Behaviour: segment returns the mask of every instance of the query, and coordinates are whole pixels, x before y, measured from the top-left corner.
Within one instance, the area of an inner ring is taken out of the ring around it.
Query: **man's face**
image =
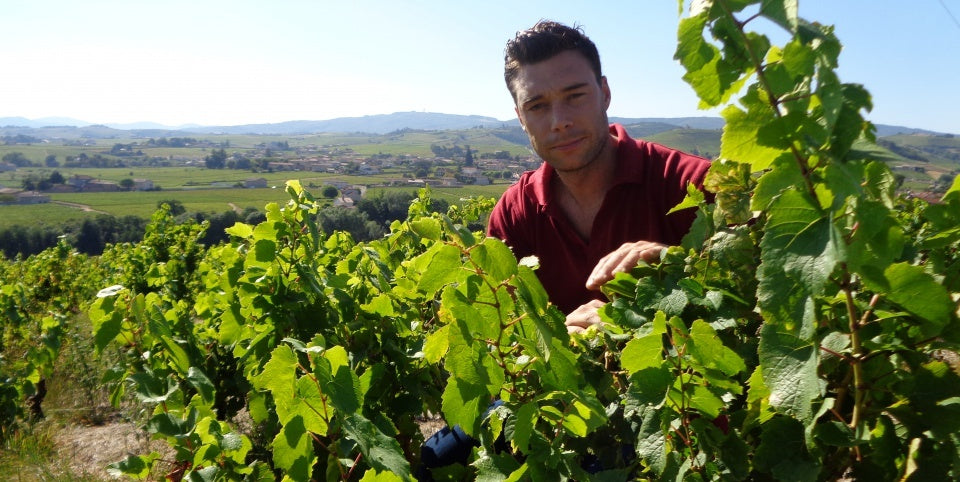
[[[609,132],[606,112],[610,101],[610,93],[605,77],[598,83],[587,59],[576,51],[567,51],[541,62],[522,66],[513,83],[518,118],[528,134],[532,145],[539,156],[559,172],[575,172],[591,164],[604,150],[609,143]]]

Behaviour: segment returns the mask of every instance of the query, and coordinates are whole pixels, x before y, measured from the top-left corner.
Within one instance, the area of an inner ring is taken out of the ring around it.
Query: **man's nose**
[[[572,124],[572,111],[561,103],[560,102],[551,109],[551,129],[555,131],[563,130],[570,127]]]

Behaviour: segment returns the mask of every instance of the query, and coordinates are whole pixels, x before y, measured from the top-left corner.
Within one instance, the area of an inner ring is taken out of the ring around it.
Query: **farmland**
[[[216,213],[228,210],[261,209],[269,202],[283,202],[288,198],[282,187],[287,180],[295,179],[319,198],[324,185],[361,186],[369,193],[414,189],[430,183],[435,197],[456,204],[461,198],[480,195],[498,197],[519,173],[537,165],[519,128],[422,131],[405,129],[385,134],[362,133],[285,135],[193,134],[164,131],[150,134],[91,126],[86,128],[44,128],[32,130],[33,135],[18,134],[20,142],[10,142],[12,131],[0,129],[8,143],[0,146],[0,158],[21,161],[19,168],[0,173],[0,188],[21,189],[29,181],[46,179],[55,172],[66,179],[82,178],[117,184],[137,179],[150,181],[152,190],[108,192],[46,190],[50,203],[1,206],[0,227],[43,224],[55,225],[104,213],[114,216],[149,217],[160,201],[177,200],[190,212]],[[960,139],[947,135],[900,135],[881,137],[879,153],[902,179],[905,190],[923,191],[938,187],[936,183],[960,170]],[[707,157],[718,156],[721,131],[713,129],[665,128],[661,125],[639,123],[626,126],[636,136]],[[226,155],[225,168],[208,169],[205,161],[218,151]],[[467,149],[476,160],[476,172],[465,178],[462,173]],[[262,178],[265,187],[250,188],[247,181]]]

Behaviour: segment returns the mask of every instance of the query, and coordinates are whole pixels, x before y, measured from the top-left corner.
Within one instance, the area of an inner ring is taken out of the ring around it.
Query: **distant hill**
[[[499,128],[518,124],[516,120],[502,121],[489,117],[417,112],[399,112],[391,114],[375,115],[359,117],[350,117],[313,121],[303,120],[269,124],[258,124],[231,126],[195,127],[183,130],[190,132],[212,134],[220,133],[229,134],[268,134],[285,135],[319,133],[344,133],[359,132],[377,134],[383,134],[403,129],[428,130],[458,130],[479,127]]]
[[[32,120],[21,117],[0,117],[0,136],[23,134],[46,138],[70,138],[175,137],[180,137],[198,134],[230,134],[297,135],[317,133],[353,133],[384,134],[405,129],[424,130],[459,130],[477,128],[501,129],[518,127],[518,121],[514,118],[503,120],[482,116],[419,112],[396,112],[398,113],[355,117],[346,117],[324,120],[301,120],[273,123],[226,126],[199,126],[195,125],[172,127],[147,122],[127,124],[94,125],[74,119],[53,117]],[[611,117],[609,121],[624,124],[633,135],[644,137],[676,129],[721,130],[725,121],[719,117],[635,118]],[[915,128],[878,124],[876,134],[880,137],[901,134],[921,134],[940,135],[941,133]]]
[[[75,127],[91,125],[91,123],[82,121],[76,119],[60,117],[49,117],[37,119],[29,119],[22,117],[0,117],[0,126],[16,126],[34,128],[49,126],[75,126]]]

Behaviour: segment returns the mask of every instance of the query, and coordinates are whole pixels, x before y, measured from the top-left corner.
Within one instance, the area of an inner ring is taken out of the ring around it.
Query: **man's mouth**
[[[565,151],[574,149],[579,146],[583,139],[582,137],[578,137],[573,139],[564,140],[553,144],[552,149],[554,150]]]

